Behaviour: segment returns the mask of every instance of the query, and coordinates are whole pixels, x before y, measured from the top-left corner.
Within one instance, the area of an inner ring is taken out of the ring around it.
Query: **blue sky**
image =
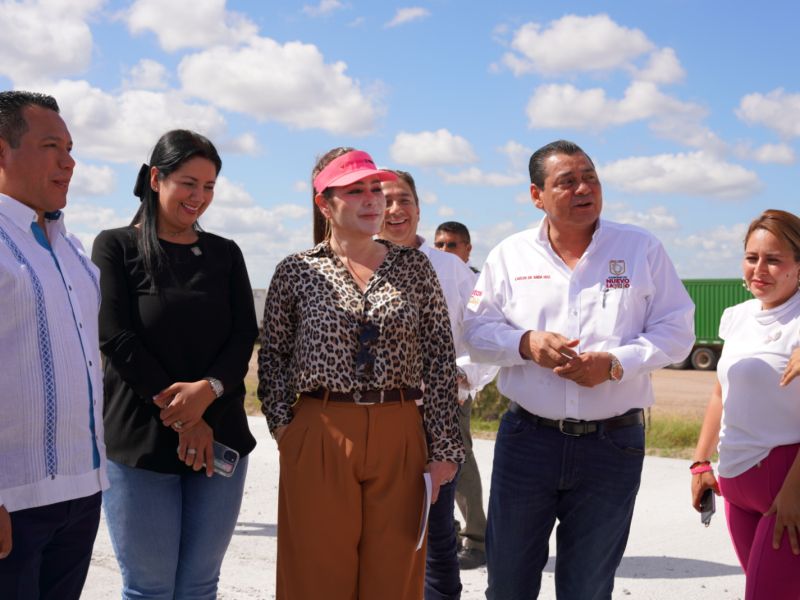
[[[571,139],[581,145],[598,165],[604,192],[604,217],[647,227],[663,241],[682,277],[738,277],[743,233],[747,223],[765,208],[800,209],[796,186],[800,110],[798,6],[791,2],[754,3],[741,1],[475,2],[444,0],[412,3],[344,1],[274,2],[207,0],[44,0],[20,2],[1,0],[0,5],[0,87],[54,93],[75,141],[76,168],[67,209],[68,226],[89,246],[99,230],[128,223],[137,206],[131,191],[135,175],[161,133],[176,126],[194,129],[210,137],[220,149],[224,163],[214,202],[201,221],[205,229],[235,239],[243,249],[254,287],[265,287],[279,258],[311,245],[309,174],[317,156],[335,146],[350,145],[369,151],[380,165],[408,170],[416,177],[422,200],[421,234],[428,236],[444,220],[461,220],[473,231],[473,262],[479,266],[492,246],[509,234],[534,225],[542,215],[529,201],[527,163],[532,150],[557,138]]]

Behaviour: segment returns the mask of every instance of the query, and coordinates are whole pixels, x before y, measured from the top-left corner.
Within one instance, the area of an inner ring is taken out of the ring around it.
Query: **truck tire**
[[[685,370],[691,368],[692,364],[691,363],[691,356],[687,356],[685,359],[679,362],[668,365],[664,368],[679,370]]]
[[[704,347],[699,347],[692,352],[691,357],[691,362],[693,369],[701,371],[706,371],[715,370],[718,358],[716,353],[712,348]]]

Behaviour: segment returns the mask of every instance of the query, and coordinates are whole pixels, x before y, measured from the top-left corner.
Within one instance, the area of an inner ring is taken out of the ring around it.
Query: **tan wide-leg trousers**
[[[422,598],[425,561],[425,543],[420,551],[415,551],[424,493],[423,475],[427,452],[421,417],[414,401],[366,406],[301,397],[294,410],[296,415],[281,439],[278,523],[277,600],[418,600]]]

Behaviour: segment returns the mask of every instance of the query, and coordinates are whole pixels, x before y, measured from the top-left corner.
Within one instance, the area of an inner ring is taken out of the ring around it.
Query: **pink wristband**
[[[691,474],[695,475],[700,474],[707,472],[711,472],[714,470],[710,464],[701,464],[697,466],[690,469]]]

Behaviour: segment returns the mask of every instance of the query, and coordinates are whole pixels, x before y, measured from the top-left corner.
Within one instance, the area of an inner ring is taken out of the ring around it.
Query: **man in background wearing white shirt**
[[[473,288],[474,274],[457,256],[433,250],[417,232],[420,214],[418,197],[414,180],[410,174],[404,171],[393,171],[399,178],[395,181],[381,183],[386,200],[384,227],[379,236],[400,245],[416,248],[428,257],[436,273],[448,307],[459,375],[459,399],[462,389],[467,393],[472,382],[479,380],[483,365],[472,364],[463,341],[462,325],[464,310]],[[455,494],[458,475],[452,481],[441,486],[437,502],[432,506],[429,519],[424,594],[425,600],[447,600],[459,596],[461,590],[454,514]]]
[[[102,387],[97,323],[100,298],[98,270],[89,260],[77,239],[65,231],[63,212],[75,162],[71,155],[72,139],[52,96],[15,91],[0,93],[0,345],[0,543],[0,596],[4,599],[78,600],[85,580],[100,518],[101,490],[107,487],[102,426]]]
[[[626,545],[643,462],[644,428],[642,409],[654,402],[649,374],[655,369],[683,360],[693,345],[693,305],[658,239],[640,228],[601,220],[602,188],[592,160],[574,143],[558,140],[534,152],[530,161],[532,203],[546,214],[537,227],[508,237],[489,253],[464,318],[465,336],[473,359],[500,365],[499,390],[512,401],[498,431],[491,484],[487,533],[488,599],[516,600],[537,597],[548,556],[548,539],[558,518],[555,577],[558,600],[611,599],[616,571]]]
[[[459,388],[459,425],[467,454],[459,476],[456,491],[456,502],[464,518],[464,527],[458,531],[462,546],[458,553],[460,569],[473,569],[485,565],[485,543],[486,517],[483,505],[483,489],[477,462],[472,450],[473,445],[470,427],[472,406],[477,394],[484,386],[492,381],[497,373],[497,367],[483,365],[483,370],[470,380],[470,390]],[[472,248],[469,230],[463,223],[448,220],[437,227],[434,237],[434,247],[459,257],[475,273],[474,280],[477,281],[478,270],[468,264]]]

